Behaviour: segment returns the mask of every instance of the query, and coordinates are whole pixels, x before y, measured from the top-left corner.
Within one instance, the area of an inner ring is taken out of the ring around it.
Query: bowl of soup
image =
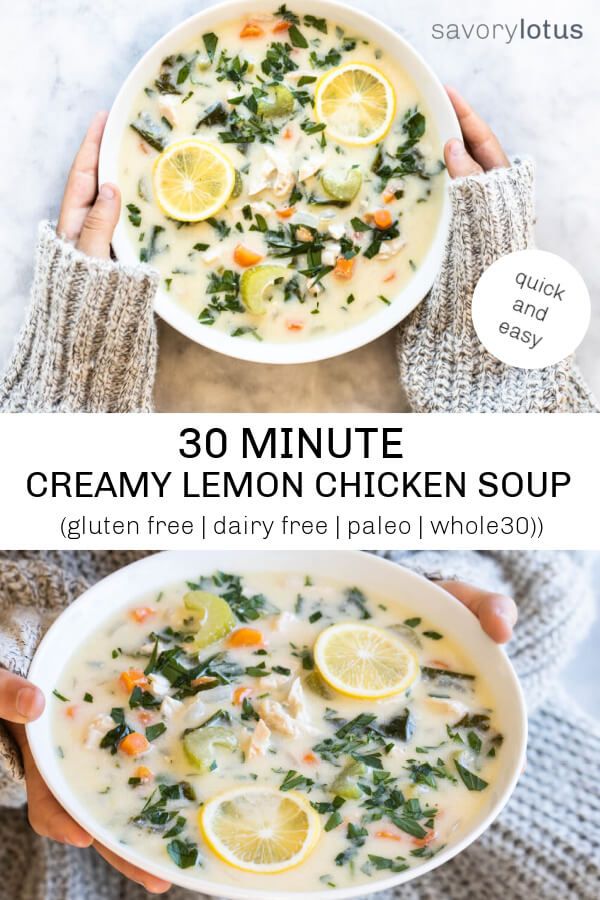
[[[63,806],[97,840],[137,866],[157,876],[205,894],[254,900],[268,896],[310,898],[359,896],[403,884],[437,867],[464,849],[490,825],[509,798],[524,762],[526,718],[522,693],[506,654],[485,635],[476,618],[444,590],[402,567],[369,554],[351,551],[329,552],[162,552],[123,568],[86,591],[53,624],[36,652],[29,677],[46,691],[45,714],[26,727],[32,752],[45,782]]]
[[[300,363],[336,356],[373,340],[403,319],[429,291],[440,265],[451,218],[442,145],[461,133],[448,97],[432,70],[405,40],[373,17],[330,0],[298,6],[236,0],[204,9],[169,32],[143,56],[124,83],[111,109],[101,148],[99,180],[119,183],[124,208],[112,242],[118,259],[126,264],[148,263],[161,273],[155,309],[169,324],[198,343],[242,359],[272,363]]]

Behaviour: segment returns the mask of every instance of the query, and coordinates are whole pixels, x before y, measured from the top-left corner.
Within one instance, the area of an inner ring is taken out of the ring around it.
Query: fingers
[[[43,694],[39,689],[20,676],[4,670],[0,670],[0,718],[15,723],[21,724],[34,720],[40,716],[44,708],[45,702]]]
[[[510,165],[509,161],[497,138],[488,125],[475,112],[458,92],[452,87],[445,88],[456,112],[466,146],[474,160],[485,171],[498,167],[506,167]]]
[[[504,595],[482,590],[466,583],[457,581],[441,581],[437,583],[466,606],[472,612],[477,616],[484,631],[497,643],[505,643],[512,637],[513,629],[518,617],[518,610],[513,599]]]
[[[468,176],[482,174],[483,170],[479,164],[469,155],[462,141],[456,139],[452,139],[445,144],[444,151],[444,156],[446,167],[451,178],[467,177]]]
[[[99,111],[93,119],[72,165],[65,190],[56,232],[71,242],[78,239],[86,216],[95,199],[97,191],[97,174],[100,145],[108,113]]]
[[[81,828],[61,806],[49,790],[38,771],[28,747],[26,743],[21,745],[25,770],[29,822],[34,831],[41,836],[46,837],[58,842],[81,848],[91,846],[92,838],[85,830]]]
[[[119,219],[121,199],[119,189],[113,184],[103,184],[93,206],[85,218],[77,246],[85,254],[94,257],[104,259],[110,258],[110,245],[115,227]]]
[[[126,877],[138,883],[151,893],[164,893],[171,887],[170,883],[149,874],[127,862],[97,842],[94,842],[94,847],[99,854],[112,866],[120,872]]]

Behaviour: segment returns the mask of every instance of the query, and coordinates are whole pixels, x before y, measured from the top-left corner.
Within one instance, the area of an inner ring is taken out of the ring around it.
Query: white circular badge
[[[472,318],[477,335],[487,351],[504,363],[515,367],[531,369],[542,368],[559,362],[572,353],[581,342],[588,328],[590,319],[590,297],[584,280],[575,268],[563,258],[547,251],[529,249],[512,253],[497,260],[482,275],[475,289],[472,306]]]

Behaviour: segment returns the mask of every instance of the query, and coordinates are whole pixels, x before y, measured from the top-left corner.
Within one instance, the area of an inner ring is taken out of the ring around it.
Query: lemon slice
[[[327,125],[327,137],[342,143],[365,146],[373,144],[383,139],[391,126],[396,110],[396,99],[394,89],[386,77],[374,66],[363,63],[349,63],[333,69],[321,76],[315,88],[315,115],[318,121]]]
[[[353,623],[332,625],[319,634],[314,647],[314,657],[317,668],[324,680],[337,691],[348,696],[363,699],[381,699],[405,692],[416,679],[419,668],[417,658],[414,652],[391,633],[373,626]]]
[[[153,170],[153,183],[155,196],[159,206],[164,214],[179,221],[192,222],[202,221],[216,214],[228,201],[234,189],[236,180],[235,168],[225,154],[215,145],[193,138],[171,143],[156,159]]]
[[[321,832],[319,817],[306,798],[293,790],[285,792],[258,785],[247,785],[234,788],[218,795],[204,804],[199,813],[199,825],[204,838],[211,849],[221,860],[238,869],[254,873],[271,874],[283,872],[302,863],[315,847]]]

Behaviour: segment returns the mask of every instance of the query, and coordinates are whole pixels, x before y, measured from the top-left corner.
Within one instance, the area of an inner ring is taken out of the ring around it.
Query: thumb
[[[80,236],[77,245],[78,249],[87,255],[98,258],[105,259],[110,258],[110,243],[119,217],[121,202],[119,189],[114,184],[103,184],[93,205],[85,218]]]
[[[484,170],[468,153],[463,142],[457,139],[452,139],[446,143],[444,150],[444,156],[447,169],[451,178],[465,177],[482,174]]]
[[[37,719],[41,714],[45,705],[45,700],[43,694],[40,690],[25,679],[8,671],[0,670],[0,718],[15,723],[21,724]]]
[[[512,598],[493,592],[483,590],[466,583],[457,581],[437,581],[438,585],[447,591],[467,607],[473,614],[477,616],[484,631],[497,643],[506,643],[512,636],[514,626],[517,622],[518,614],[517,606]]]

